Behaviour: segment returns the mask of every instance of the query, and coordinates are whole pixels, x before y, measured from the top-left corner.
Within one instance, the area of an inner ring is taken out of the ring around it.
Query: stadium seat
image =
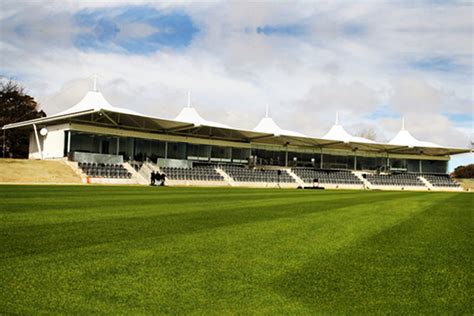
[[[216,166],[212,164],[194,164],[192,168],[165,167],[160,167],[161,171],[165,173],[168,179],[175,180],[200,181],[224,181],[224,179],[215,169]]]
[[[128,172],[122,164],[111,164],[93,163],[79,162],[78,165],[81,170],[87,175],[92,178],[111,178],[130,179],[132,176],[132,174]]]
[[[312,183],[316,178],[320,184],[337,184],[360,185],[364,184],[351,172],[344,170],[326,170],[310,168],[293,168],[292,171],[306,183]]]
[[[281,170],[252,168],[242,165],[219,165],[234,181],[239,182],[255,182],[278,183],[276,182],[285,183],[294,183],[295,181],[285,170]],[[279,176],[278,171],[281,171]]]

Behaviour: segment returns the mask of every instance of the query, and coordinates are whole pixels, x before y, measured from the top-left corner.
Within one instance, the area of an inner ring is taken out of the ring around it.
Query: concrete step
[[[218,167],[215,168],[215,169],[217,173],[219,173],[229,185],[233,187],[238,186],[237,184],[231,176],[227,174],[224,170]]]
[[[359,171],[352,171],[352,175],[353,173],[357,178],[363,182],[365,188],[370,189],[374,188],[373,187],[373,186],[367,179],[363,177],[363,173]]]
[[[304,187],[305,185],[304,181],[299,177],[290,169],[286,169],[286,171],[296,182],[299,186]]]
[[[424,177],[420,175],[420,176],[416,177],[430,190],[433,190],[434,186]]]
[[[132,175],[132,179],[135,183],[136,184],[146,185],[149,183],[147,179],[139,172],[136,171],[130,164],[126,162],[127,163],[123,163],[123,165],[127,171],[131,173]]]

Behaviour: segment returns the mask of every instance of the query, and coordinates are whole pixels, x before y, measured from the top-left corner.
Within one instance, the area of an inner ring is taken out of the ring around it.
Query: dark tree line
[[[0,127],[13,123],[43,117],[47,115],[42,111],[38,111],[38,104],[32,97],[25,93],[25,89],[17,83],[11,80],[0,81]],[[29,136],[32,130],[28,128],[26,129],[14,129],[1,131],[2,157],[26,158],[28,155]]]
[[[474,164],[470,164],[465,166],[457,166],[451,175],[455,178],[461,178],[470,179],[474,178]]]

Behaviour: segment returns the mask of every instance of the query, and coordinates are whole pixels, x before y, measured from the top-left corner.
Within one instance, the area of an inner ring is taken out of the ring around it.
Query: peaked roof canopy
[[[189,91],[188,93],[188,102],[186,107],[182,109],[180,113],[178,114],[174,120],[182,122],[186,122],[191,123],[197,125],[204,125],[216,127],[229,128],[229,126],[217,122],[209,121],[206,120],[200,116],[196,109],[192,106],[191,101],[191,96]]]
[[[336,111],[336,119],[335,123],[327,133],[322,137],[323,139],[334,140],[338,140],[346,143],[350,142],[367,143],[375,143],[375,142],[371,140],[366,138],[353,136],[348,133],[339,123],[339,115]]]
[[[2,130],[25,127],[37,124],[47,124],[51,123],[58,124],[67,123],[90,124],[135,130],[172,134],[189,137],[190,134],[196,137],[249,142],[277,145],[288,145],[349,150],[365,150],[377,152],[408,154],[448,155],[470,152],[465,148],[453,148],[443,147],[432,143],[419,141],[415,138],[402,125],[402,129],[388,144],[376,143],[365,138],[352,136],[340,125],[337,117],[336,122],[327,134],[320,138],[309,137],[297,132],[285,130],[279,127],[268,114],[268,107],[266,115],[252,131],[232,128],[220,123],[204,120],[192,106],[188,96],[188,106],[184,108],[174,120],[164,119],[141,114],[135,111],[112,106],[97,89],[86,93],[85,97],[75,105],[66,110],[51,116],[5,125]]]
[[[306,136],[302,134],[297,132],[281,129],[269,115],[268,105],[267,104],[266,110],[266,114],[264,118],[262,118],[255,128],[254,127],[253,131],[264,133],[267,133],[277,135],[295,136],[300,137],[304,137]]]
[[[135,111],[127,109],[116,107],[111,105],[104,97],[101,92],[97,91],[88,91],[81,101],[80,101],[75,105],[65,110],[52,116],[57,116],[85,111],[92,110],[98,111],[103,110],[120,113],[138,115],[142,115]]]
[[[411,135],[409,131],[405,129],[405,122],[403,117],[402,122],[402,128],[392,140],[390,140],[388,144],[394,145],[405,146],[412,148],[415,147],[430,147],[434,148],[441,147],[441,146],[434,143],[422,141],[417,140],[414,136]]]

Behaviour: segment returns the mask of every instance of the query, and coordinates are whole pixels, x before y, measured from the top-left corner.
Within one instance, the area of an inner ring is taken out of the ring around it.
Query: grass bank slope
[[[456,179],[461,185],[463,188],[467,190],[467,189],[474,190],[474,179]]]
[[[0,186],[0,313],[13,314],[93,314],[220,314],[225,313],[254,314],[472,314],[474,310],[472,301],[473,259],[473,195],[468,193],[323,191],[223,188],[178,188],[79,186]]]
[[[81,179],[65,162],[58,160],[40,160],[18,159],[0,159],[0,183],[25,184],[69,184],[73,183],[77,184],[81,183]]]

